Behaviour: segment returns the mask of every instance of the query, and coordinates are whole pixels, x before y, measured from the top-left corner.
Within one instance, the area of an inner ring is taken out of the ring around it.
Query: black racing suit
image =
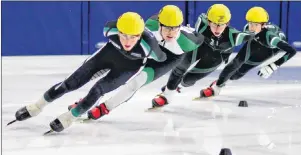
[[[112,110],[121,104],[127,101],[142,87],[156,80],[164,75],[171,70],[180,63],[185,53],[190,52],[196,49],[203,43],[204,39],[203,35],[195,32],[194,30],[184,26],[180,26],[180,30],[175,39],[169,41],[165,41],[162,37],[161,30],[159,26],[158,16],[154,15],[146,21],[146,28],[150,30],[157,40],[157,42],[160,46],[161,50],[165,53],[167,58],[164,62],[160,62],[153,60],[148,60],[143,70],[128,82],[124,86],[120,88],[118,93],[113,97],[106,101],[105,102],[106,107],[110,110]],[[91,114],[93,113],[91,110]]]
[[[214,36],[210,29],[208,21],[206,15],[202,14],[199,17],[195,25],[195,31],[204,35],[205,39],[204,43],[197,49],[190,53],[186,53],[184,58],[182,62],[173,70],[170,76],[166,87],[170,90],[175,90],[181,82],[184,87],[188,87],[194,85],[196,81],[200,80],[214,71],[223,63],[221,62],[227,62],[229,57],[232,52],[233,48],[251,39],[253,36],[247,33],[241,32],[229,26],[226,27],[222,34],[218,37]],[[191,70],[187,71],[192,64],[196,64]]]
[[[110,40],[104,46],[87,59],[85,61],[78,69],[63,81],[55,85],[45,92],[44,97],[46,101],[51,102],[67,93],[77,89],[81,87],[91,80],[98,72],[108,68],[109,73],[103,78],[96,82],[94,86],[90,90],[86,96],[80,101],[76,107],[71,110],[74,116],[78,116],[86,112],[90,107],[94,105],[97,100],[102,96],[107,93],[114,90],[124,84],[132,77],[139,73],[143,69],[148,58],[151,54],[157,61],[166,61],[166,54],[162,52],[157,42],[156,38],[152,36],[150,31],[146,30],[143,33],[141,38],[133,48],[132,50],[128,52],[123,49],[118,36],[118,31],[116,27],[116,21],[112,22],[108,22],[104,29],[104,35]]]
[[[277,54],[278,52],[282,51],[286,52],[284,56],[275,61],[276,66],[280,66],[291,58],[296,54],[296,50],[285,41],[287,41],[286,37],[279,27],[273,24],[269,23],[262,31],[257,34],[254,39],[245,43],[235,58],[225,67],[221,73],[217,82],[217,86],[223,86],[228,79],[235,80],[239,79],[245,75],[248,71],[257,66],[263,63],[263,62]],[[245,31],[247,31],[248,27],[246,24]]]

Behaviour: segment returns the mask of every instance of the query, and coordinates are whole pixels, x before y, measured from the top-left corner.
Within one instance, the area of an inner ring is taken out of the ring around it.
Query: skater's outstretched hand
[[[268,65],[261,68],[259,72],[258,70],[258,75],[261,77],[266,79],[270,77],[274,71],[278,69],[278,66],[274,63],[272,63]]]

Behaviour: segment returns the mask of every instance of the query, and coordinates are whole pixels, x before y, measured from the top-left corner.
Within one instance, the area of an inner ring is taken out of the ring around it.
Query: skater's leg
[[[45,92],[43,96],[41,98],[35,105],[40,109],[41,109],[49,103],[69,92],[73,91],[81,87],[91,80],[94,75],[99,71],[104,69],[106,66],[102,64],[97,62],[96,57],[90,59],[84,63],[73,73],[69,76],[63,81],[53,86]],[[34,111],[36,110],[32,110],[30,111]],[[34,116],[36,115],[32,115],[30,116]]]
[[[199,73],[190,73],[190,72],[186,74],[185,75],[183,78],[182,82],[181,80],[181,85],[184,87],[189,87],[194,85],[198,80],[202,79],[213,72],[214,71],[209,71],[211,72]]]
[[[189,53],[187,53],[182,60],[172,71],[169,77],[166,87],[168,90],[172,90],[172,91],[177,89],[179,84],[181,83],[183,77],[187,71],[191,64],[191,54]]]
[[[209,63],[207,63],[205,59],[205,61],[201,61],[192,69],[187,73],[183,79],[182,84],[183,87],[189,87],[195,84],[198,80],[202,79],[207,76],[213,72],[221,65],[222,61],[221,59],[215,62],[211,60],[211,59],[206,60],[212,63]],[[200,91],[201,97],[204,93],[208,95],[206,92],[211,92],[211,87],[208,88]],[[206,90],[210,88],[210,90],[208,91]]]
[[[89,92],[78,104],[75,108],[71,109],[72,112],[74,116],[78,117],[79,116],[86,112],[95,104],[97,100],[105,94],[110,92],[125,84],[128,80],[137,75],[137,71],[130,71],[128,72],[118,73],[114,72],[110,72],[107,76],[102,79],[101,79],[93,86]]]
[[[108,110],[112,110],[121,104],[131,99],[136,92],[143,86],[152,82],[161,77],[174,68],[174,66],[175,66],[180,63],[183,58],[183,55],[177,55],[170,53],[167,52],[167,60],[161,63],[152,60],[148,60],[147,64],[141,73],[140,73],[127,83],[119,89],[118,93],[103,103],[89,111],[88,114],[88,118],[89,116],[93,119],[97,119],[100,118],[93,115],[97,110],[103,108],[99,106],[105,106]]]
[[[48,90],[44,93],[45,100],[49,102],[51,102],[67,93],[75,90],[81,87],[91,80],[96,74],[99,71],[104,70],[106,66],[100,63],[97,63],[95,59],[92,58],[86,62],[81,66],[73,73],[63,81],[53,86]]]
[[[174,68],[174,66],[179,64],[183,59],[183,55],[166,54],[168,59],[165,62],[161,63],[153,62],[155,61],[150,60],[142,72],[136,76],[133,80],[129,81],[126,85],[122,87],[118,93],[113,97],[108,100],[104,103],[109,110],[110,110],[129,100],[136,92],[139,89],[143,86],[150,83],[166,74],[166,73]]]
[[[215,68],[214,70],[210,70],[207,72],[192,73],[190,72],[185,75],[181,84],[184,87],[189,87],[194,85],[198,80],[202,79],[212,73],[218,66],[217,67],[213,67]],[[204,92],[206,93],[207,92],[206,89],[205,90],[201,90],[200,92],[201,96],[205,93]]]
[[[124,85],[125,86],[120,87],[118,91],[114,96],[110,98],[106,101],[104,103],[107,109],[111,111],[112,110],[121,104],[127,101],[145,84],[146,84],[148,79],[149,79],[148,76],[147,72],[149,68],[146,68],[131,80]],[[94,118],[97,119],[99,118]]]
[[[103,69],[107,68],[107,66],[101,61],[103,58],[103,51],[101,51],[107,48],[102,48],[85,61],[78,69],[63,81],[53,86],[48,90],[47,90],[41,98],[36,102],[32,104],[23,107],[16,112],[15,117],[16,115],[16,120],[21,121],[25,120],[31,117],[38,115],[47,104],[53,101],[66,93],[71,91],[77,89],[85,84],[92,78],[94,74]]]
[[[188,70],[191,67],[195,66],[200,60],[195,61],[194,59],[192,62],[193,52],[192,52],[185,54],[185,56],[184,57],[177,67],[172,70],[171,75],[170,75],[168,80],[167,85],[162,88],[161,87],[162,93],[157,95],[156,96],[152,101],[153,108],[154,107],[161,107],[167,105],[172,99],[177,90],[179,93],[179,86],[185,74]]]
[[[195,73],[195,72],[193,73],[189,72],[184,75],[183,77],[179,78],[180,80],[176,82],[181,83],[181,86],[185,87],[189,87],[195,84],[196,82],[197,81],[205,77],[214,71],[215,70],[210,70],[210,71]],[[170,90],[167,84],[167,89],[166,87],[163,93],[158,95],[153,99],[152,104],[153,102],[153,107],[158,107],[163,106],[169,104],[172,100],[173,95],[174,97],[175,92],[174,90],[178,87],[171,87],[175,89],[172,90],[171,88]],[[175,85],[178,86],[178,85],[179,84]],[[216,66],[215,68],[217,68]]]
[[[242,65],[230,78],[230,80],[237,80],[241,78],[248,72],[252,69],[258,65],[254,65],[246,64],[246,63]]]
[[[73,108],[68,112],[64,113],[61,115],[56,119],[50,123],[50,125],[51,129],[57,132],[59,132],[69,127],[76,118],[80,116],[89,110],[95,103],[98,99],[107,93],[108,93],[116,89],[127,82],[131,78],[136,75],[137,71],[132,71],[119,73],[115,71],[111,71],[107,76],[102,79],[101,79],[93,86],[89,92],[83,99],[78,102],[77,106]],[[99,115],[103,115],[109,112],[108,111],[105,107],[102,108],[104,108]]]

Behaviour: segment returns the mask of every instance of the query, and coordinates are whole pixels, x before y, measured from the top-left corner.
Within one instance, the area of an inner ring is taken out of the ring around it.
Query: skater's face
[[[254,32],[256,34],[260,32],[263,26],[263,24],[261,23],[255,23],[249,22],[248,25],[249,31]]]
[[[218,24],[208,21],[209,22],[209,26],[211,30],[211,32],[215,35],[213,36],[219,37],[223,32],[228,25],[228,23],[224,24]]]
[[[164,40],[169,41],[170,41],[174,39],[176,39],[177,36],[180,30],[180,26],[176,27],[172,27],[160,26],[161,28],[161,34]]]
[[[132,50],[132,49],[140,39],[141,37],[141,35],[130,35],[124,34],[120,32],[118,33],[119,37],[119,38],[123,48],[124,48],[125,51],[129,51]]]

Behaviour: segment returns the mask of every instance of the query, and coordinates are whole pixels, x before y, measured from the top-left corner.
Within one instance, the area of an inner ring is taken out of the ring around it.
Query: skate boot
[[[221,87],[216,85],[216,81],[214,81],[209,87],[200,91],[200,98],[208,98],[213,96],[217,96],[220,92]]]
[[[76,107],[77,105],[82,99],[78,100],[80,101],[74,103],[74,104],[68,106],[68,107],[69,112],[71,109]]]
[[[152,101],[152,107],[154,108],[158,107],[162,107],[168,104],[168,102],[166,98],[161,94],[157,95]]]
[[[170,90],[167,88],[164,89],[166,90],[162,93],[156,96],[152,101],[152,107],[154,108],[158,107],[162,107],[170,103],[167,101],[171,100],[172,97],[175,92],[175,90]]]
[[[87,114],[89,119],[97,120],[98,119],[105,115],[109,114],[109,111],[106,107],[104,103],[100,104],[100,105],[95,107],[87,112],[89,113]]]
[[[17,121],[22,121],[27,120],[27,119],[38,115],[42,110],[48,103],[44,98],[43,96],[41,99],[36,102],[36,103],[25,106],[16,111],[15,116],[16,119],[8,123],[7,125],[9,125]]]
[[[71,112],[72,111],[68,111],[68,112],[62,114],[50,123],[50,127],[53,131],[58,132],[60,132],[67,128],[71,126],[74,121],[75,121],[77,117],[73,116]]]

